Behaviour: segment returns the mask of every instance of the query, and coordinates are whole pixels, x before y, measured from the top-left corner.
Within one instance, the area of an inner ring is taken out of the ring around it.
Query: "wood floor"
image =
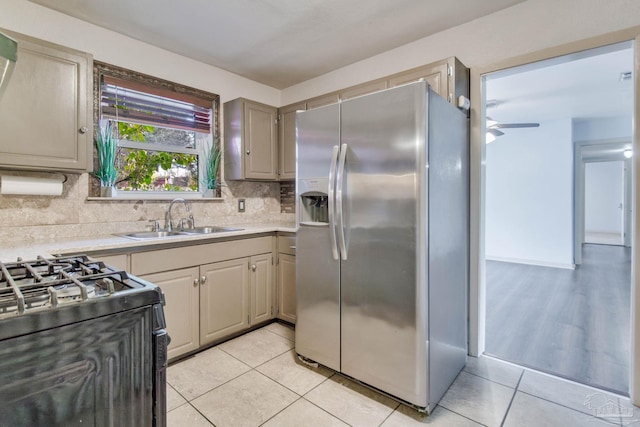
[[[630,265],[631,249],[620,246],[584,244],[583,263],[574,270],[569,270],[494,261],[487,261],[487,308],[486,353],[495,357],[597,387],[628,394],[630,326]]]

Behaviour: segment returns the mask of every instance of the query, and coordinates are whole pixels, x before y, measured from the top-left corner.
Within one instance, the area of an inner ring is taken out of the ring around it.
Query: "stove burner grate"
[[[104,298],[120,291],[140,286],[131,281],[126,272],[113,269],[103,263],[83,255],[79,256],[55,258],[51,260],[40,257],[33,261],[4,264],[0,261],[0,318],[11,315],[21,315],[30,310],[41,310],[55,308],[61,305],[72,303],[78,303],[96,298]]]

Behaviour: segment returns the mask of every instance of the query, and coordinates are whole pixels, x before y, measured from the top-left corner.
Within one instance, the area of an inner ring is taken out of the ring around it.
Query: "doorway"
[[[485,354],[590,385],[624,394],[629,394],[631,312],[631,262],[630,235],[631,201],[625,195],[632,194],[630,164],[624,156],[625,150],[630,150],[633,130],[633,83],[625,84],[625,77],[633,67],[633,44],[625,42],[490,73],[483,76],[483,131],[485,135],[485,176],[484,237],[486,300]]]
[[[624,212],[624,161],[619,159],[614,161],[589,162],[585,164],[585,198],[584,243],[623,246],[625,233],[623,216]]]

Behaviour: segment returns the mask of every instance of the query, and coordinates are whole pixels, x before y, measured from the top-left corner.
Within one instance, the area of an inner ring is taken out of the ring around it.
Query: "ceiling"
[[[347,65],[444,30],[490,14],[524,0],[304,0],[135,0],[29,0],[36,3],[165,49],[226,70],[279,89],[285,88]]]
[[[569,118],[579,120],[584,119],[631,116],[633,111],[633,79],[620,82],[620,73],[632,71],[634,58],[632,43],[626,42],[543,61],[490,74],[486,78],[485,94],[487,100],[498,101],[495,107],[488,101],[487,116],[502,123],[525,122],[542,122],[546,120]],[[500,129],[506,133],[518,133],[517,129]]]

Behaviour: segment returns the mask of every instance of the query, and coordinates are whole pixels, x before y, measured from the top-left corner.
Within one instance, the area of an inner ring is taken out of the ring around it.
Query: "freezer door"
[[[347,146],[342,186],[343,200],[344,244],[347,250],[347,259],[342,261],[341,274],[342,322],[341,326],[342,372],[359,380],[419,406],[427,406],[426,294],[424,282],[425,241],[419,237],[425,227],[418,219],[426,217],[424,200],[417,195],[425,190],[426,84],[417,83],[342,102],[341,114],[341,142]]]
[[[329,215],[329,197],[331,192],[328,184],[334,180],[329,173],[337,153],[334,147],[339,144],[339,105],[334,105],[297,113],[297,170],[298,178],[296,188],[298,222],[296,258],[296,281],[297,315],[295,333],[296,353],[336,370],[340,370],[340,266],[334,239],[331,235],[333,215]]]

